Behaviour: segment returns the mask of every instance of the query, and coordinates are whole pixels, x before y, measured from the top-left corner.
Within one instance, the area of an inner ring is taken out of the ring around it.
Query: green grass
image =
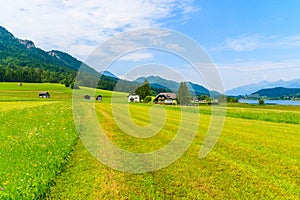
[[[51,101],[42,101],[38,102],[30,101],[18,101],[16,102],[0,102],[0,112],[4,112],[9,111],[15,109],[21,109],[35,107],[39,105],[43,105],[46,106],[50,104],[55,103],[54,101],[50,102]]]
[[[5,112],[1,112],[0,117],[0,121],[1,127],[0,132],[1,136],[0,141],[1,146],[0,151],[0,187],[4,189],[0,193],[0,199],[35,199],[42,196],[48,189],[52,180],[62,168],[73,147],[77,140],[77,136],[73,122],[70,103],[61,102],[43,105],[39,105],[30,108],[16,109]]]
[[[300,195],[300,149],[299,142],[300,138],[299,125],[300,107],[292,106],[278,106],[270,105],[258,106],[239,104],[227,104],[227,116],[222,133],[214,149],[204,159],[199,159],[199,151],[211,120],[211,106],[200,106],[200,121],[196,136],[190,148],[176,161],[167,167],[157,171],[140,174],[134,174],[117,171],[110,168],[97,161],[86,149],[78,139],[73,120],[71,102],[72,90],[58,84],[34,84],[24,83],[22,88],[15,83],[0,83],[0,199],[156,199],[299,199]],[[180,115],[180,106],[163,106],[167,115],[167,119],[163,129],[153,137],[144,139],[135,138],[127,135],[117,126],[113,116],[110,100],[111,92],[107,91],[97,90],[96,95],[100,94],[104,97],[103,101],[95,103],[98,120],[107,136],[116,145],[131,152],[147,152],[156,150],[165,146],[174,138],[179,127]],[[152,104],[130,104],[130,116],[135,123],[145,127],[150,121],[149,111]],[[186,107],[186,111],[190,121],[198,118],[197,107]],[[37,95],[39,91],[49,91],[52,99],[40,99]],[[78,91],[79,99],[89,92],[88,88]],[[127,95],[119,93],[120,99]]]
[[[70,99],[72,95],[72,91],[70,88],[66,88],[65,86],[61,84],[57,84],[43,83],[44,84],[36,83],[23,83],[23,85],[18,87],[18,83],[0,83],[0,101],[6,101],[4,102],[11,101],[39,101],[60,100],[66,100]],[[50,99],[46,99],[40,98],[38,97],[39,92],[45,92],[43,91],[47,91],[50,93],[51,97]]]
[[[300,194],[299,181],[300,171],[299,124],[281,123],[280,116],[271,123],[267,118],[253,119],[249,120],[239,116],[240,110],[236,109],[235,117],[227,117],[222,134],[217,144],[211,153],[202,160],[198,157],[202,142],[211,120],[209,115],[202,114],[199,128],[195,140],[187,152],[174,163],[167,167],[157,171],[141,174],[131,174],[113,170],[100,163],[89,154],[82,144],[78,143],[72,159],[65,169],[56,180],[56,185],[51,190],[47,197],[49,199],[168,199],[253,199],[298,199]],[[163,130],[153,138],[145,139],[137,139],[126,135],[118,128],[113,119],[110,103],[97,104],[98,121],[103,125],[105,133],[115,144],[124,149],[136,152],[149,152],[162,147],[172,140],[178,128],[178,121],[180,117],[179,108],[174,106],[164,106],[169,117]],[[141,104],[132,104],[130,107],[132,120],[141,125],[150,120],[147,112],[151,105]],[[241,108],[250,113],[261,113],[260,108]],[[268,112],[276,114],[276,110],[269,108]],[[196,115],[191,107],[190,114]],[[209,106],[204,108],[209,110]],[[234,109],[230,110],[234,114]],[[77,176],[80,172],[81,176]]]
[[[239,118],[257,120],[275,122],[279,122],[295,124],[300,124],[300,106],[286,106],[276,105],[278,106],[270,105],[258,106],[243,104],[229,104],[226,108],[226,116],[235,118]],[[200,106],[200,113],[210,115],[211,113],[211,107],[207,106]],[[221,104],[220,107],[222,106]]]

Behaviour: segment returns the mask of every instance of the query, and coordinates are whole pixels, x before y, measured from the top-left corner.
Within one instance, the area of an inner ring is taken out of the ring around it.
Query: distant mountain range
[[[274,88],[278,87],[291,88],[300,88],[300,79],[295,79],[288,81],[280,80],[272,82],[268,81],[262,81],[258,83],[255,83],[246,85],[229,90],[225,93],[228,95],[236,96],[241,95],[249,95],[258,91],[262,89]]]
[[[146,78],[150,85],[152,87],[166,89],[170,91],[177,92],[180,83],[172,80],[168,80],[163,78],[159,76],[151,76],[147,77],[141,77],[135,80],[134,82],[136,82],[142,84]],[[197,96],[202,95],[210,95],[210,91],[206,88],[198,84],[195,84],[191,82],[187,82],[187,83],[190,93]]]
[[[275,87],[277,88],[262,89],[258,91],[251,94],[251,96],[260,98],[261,97],[273,98],[282,99],[286,99],[299,98],[300,96],[300,88],[293,88]]]

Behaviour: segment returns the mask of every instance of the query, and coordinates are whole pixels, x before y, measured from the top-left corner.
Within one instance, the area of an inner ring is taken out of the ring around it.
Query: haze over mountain
[[[246,85],[235,88],[227,91],[226,94],[229,95],[237,96],[240,95],[248,95],[253,93],[259,90],[263,89],[279,87],[292,88],[300,88],[300,79],[294,79],[288,81],[280,80],[272,82],[270,81],[263,81],[256,83]]]

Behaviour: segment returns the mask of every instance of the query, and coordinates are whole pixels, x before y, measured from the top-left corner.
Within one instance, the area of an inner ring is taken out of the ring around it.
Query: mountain
[[[210,95],[210,91],[204,87],[200,85],[192,83],[193,82],[187,82],[188,87],[190,90],[191,91],[194,93],[195,93],[196,96],[203,95]]]
[[[93,74],[97,73],[96,71],[87,65],[68,54],[63,52],[54,50],[47,52],[39,48],[37,48],[33,42],[29,40],[19,39],[17,38],[3,27],[0,26],[0,81],[11,81],[34,82],[60,82],[65,81],[70,82],[74,81],[77,71],[81,66],[85,73]]]
[[[105,76],[111,77],[112,78],[119,79],[117,76],[112,73],[108,71],[102,71],[101,74]]]
[[[47,52],[35,46],[34,42],[30,40],[17,38],[3,27],[0,26],[0,82],[4,81],[13,82],[49,82],[56,83],[60,82],[68,85],[74,81],[76,76],[80,78],[77,84],[80,85],[90,86],[94,85],[95,80],[100,77],[97,87],[101,89],[112,90],[117,89],[118,91],[131,92],[135,90],[138,85],[144,82],[145,77],[141,77],[134,81],[121,80],[109,71],[105,71],[101,72],[102,76],[95,70],[81,61],[75,58],[67,53],[56,50],[52,50]],[[177,92],[180,83],[171,80],[167,80],[158,76],[147,76],[151,89],[153,93],[166,92]],[[190,90],[197,95],[205,94],[209,95],[209,90],[200,85],[189,82],[187,84]],[[115,88],[117,84],[118,88]]]
[[[150,85],[150,86],[154,86],[163,88],[167,88],[172,91],[175,92],[177,92],[179,85],[180,84],[174,81],[165,79],[159,76],[151,76],[147,77],[140,77],[133,82],[136,82],[140,84],[143,83],[146,78]]]
[[[288,81],[280,80],[272,82],[266,81],[262,81],[258,83],[254,83],[252,84],[246,85],[229,90],[225,93],[228,95],[238,96],[239,95],[248,95],[253,93],[259,90],[263,89],[279,87],[292,88],[300,88],[300,79],[296,79]]]
[[[177,92],[179,87],[179,83],[171,80],[168,80],[158,76],[150,76],[148,77],[141,77],[135,80],[134,82],[136,82],[140,84],[144,82],[145,79],[147,79],[151,87],[153,87],[166,90],[167,91]],[[196,96],[205,94],[206,95],[210,95],[210,91],[204,87],[200,85],[192,83],[193,82],[187,82],[187,84],[191,94]]]
[[[34,43],[29,40],[25,40],[16,38],[9,32],[4,28],[0,26],[0,64],[13,64],[17,66],[25,67],[25,66],[44,69],[50,69],[54,71],[62,71],[78,69],[78,68],[73,66],[72,64],[60,59],[56,56],[54,56],[43,50],[35,47]]]
[[[275,87],[277,88],[262,89],[258,91],[251,94],[251,96],[263,97],[274,98],[285,98],[300,97],[300,88],[293,88]]]

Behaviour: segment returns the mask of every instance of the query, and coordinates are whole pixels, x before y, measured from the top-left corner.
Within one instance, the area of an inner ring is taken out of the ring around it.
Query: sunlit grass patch
[[[73,122],[70,103],[56,103],[28,108],[20,109],[16,109],[9,111],[0,113],[0,122],[1,126],[0,133],[0,185],[3,189],[0,193],[0,199],[35,199],[42,196],[48,189],[53,179],[62,168],[72,149],[77,139],[75,128]]]
[[[0,112],[9,111],[15,109],[24,109],[33,107],[37,106],[41,106],[43,105],[45,106],[56,102],[46,101],[35,102],[33,101],[18,101],[16,102],[0,102]]]
[[[66,167],[65,171],[57,179],[57,185],[51,188],[49,199],[54,199],[62,196],[67,199],[204,199],[246,199],[250,198],[261,199],[297,199],[299,195],[299,155],[299,125],[283,122],[274,118],[274,122],[267,121],[266,115],[276,116],[279,111],[270,109],[263,113],[259,108],[229,109],[231,117],[227,117],[225,123],[223,131],[214,149],[204,159],[199,159],[199,151],[211,120],[210,107],[200,107],[200,121],[196,137],[187,152],[179,159],[167,167],[156,171],[140,174],[126,173],[114,170],[100,163],[85,150],[83,145],[79,142],[71,161]],[[169,113],[167,121],[163,130],[152,138],[140,139],[129,136],[119,129],[112,115],[110,103],[97,104],[98,119],[106,134],[113,143],[122,148],[134,152],[146,152],[156,150],[168,144],[174,137],[178,128],[180,119],[180,107],[166,106],[166,113]],[[143,117],[148,124],[150,105],[139,104],[130,105],[132,121],[144,126]],[[244,110],[244,115],[253,114],[264,116],[263,118],[249,120],[239,113]],[[193,115],[199,115],[192,110],[187,110],[193,119]],[[83,176],[77,177],[80,172]],[[206,109],[204,114],[201,109]],[[289,114],[294,112],[286,112]]]
[[[18,83],[0,83],[0,101],[44,101],[47,99],[40,98],[39,97],[39,92],[42,92],[47,91],[50,93],[51,97],[46,101],[53,100],[64,100],[71,99],[72,91],[68,86],[68,88],[61,84],[39,83],[23,83],[22,86],[18,86]]]

